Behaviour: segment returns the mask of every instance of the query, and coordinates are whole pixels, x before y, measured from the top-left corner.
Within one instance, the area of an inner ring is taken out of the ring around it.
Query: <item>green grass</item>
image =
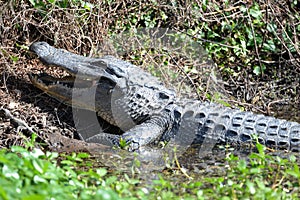
[[[218,176],[201,174],[189,174],[194,179],[187,179],[179,170],[173,169],[166,170],[170,173],[157,172],[157,178],[152,180],[147,179],[145,174],[131,174],[127,172],[115,171],[111,172],[105,168],[93,167],[93,160],[89,158],[88,154],[82,153],[67,155],[60,155],[56,153],[44,153],[38,149],[30,151],[20,147],[13,147],[9,150],[1,149],[0,154],[0,199],[118,199],[231,199],[295,199],[299,198],[300,190],[300,172],[296,157],[292,155],[287,158],[281,158],[265,154],[264,146],[258,145],[258,153],[252,153],[247,161],[239,158],[233,155],[228,156],[227,160],[228,164],[224,169],[224,175]]]

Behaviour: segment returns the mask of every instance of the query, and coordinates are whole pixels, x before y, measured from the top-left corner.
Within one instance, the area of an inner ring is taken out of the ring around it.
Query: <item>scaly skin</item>
[[[300,150],[300,124],[267,116],[255,114],[251,112],[244,112],[238,109],[232,109],[218,104],[210,103],[203,103],[198,101],[184,102],[182,121],[180,125],[180,133],[193,133],[196,135],[193,141],[196,144],[201,144],[204,142],[211,142],[212,139],[217,143],[226,143],[238,145],[255,142],[256,140],[254,134],[258,137],[259,142],[271,148],[289,150],[299,152]],[[181,143],[186,143],[191,142],[190,136],[188,137],[180,136],[180,139]],[[184,141],[187,137],[189,141]]]
[[[61,49],[57,49],[44,42],[37,42],[30,45],[30,50],[36,53],[43,63],[60,67],[70,73],[71,77],[59,79],[45,75],[31,75],[30,78],[33,84],[51,96],[71,106],[94,111],[102,118],[111,124],[118,127],[125,132],[121,137],[130,144],[130,150],[136,150],[141,146],[160,141],[168,141],[174,137],[176,143],[187,145],[206,142],[240,144],[254,141],[253,134],[257,135],[260,142],[268,146],[278,149],[284,149],[294,151],[300,151],[300,124],[265,116],[228,108],[216,104],[206,103],[195,100],[190,101],[177,99],[174,91],[168,89],[156,78],[134,65],[111,56],[107,56],[100,58],[90,58],[77,55]],[[119,144],[120,136],[109,133],[100,133],[88,138],[82,138],[89,142],[102,142],[103,137],[115,144]]]

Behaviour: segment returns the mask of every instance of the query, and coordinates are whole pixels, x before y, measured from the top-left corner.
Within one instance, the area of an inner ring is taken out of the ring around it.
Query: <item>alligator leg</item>
[[[108,138],[113,144],[118,146],[120,143],[120,139],[125,140],[128,145],[128,148],[130,151],[134,151],[145,145],[161,141],[167,141],[171,139],[176,132],[177,131],[173,130],[178,128],[181,119],[181,115],[178,110],[179,108],[174,104],[169,105],[159,113],[155,114],[149,119],[142,123],[137,125],[126,132],[120,136],[118,135],[102,133],[98,134],[86,139],[87,142],[91,142],[102,143],[104,137]]]
[[[91,137],[86,139],[85,141],[91,143],[99,143],[103,144],[103,143],[107,144],[107,142],[108,142],[113,145],[119,146],[121,140],[125,140],[128,145],[128,150],[133,151],[139,149],[141,145],[142,146],[147,144],[152,143],[159,139],[161,135],[165,133],[168,129],[167,122],[168,124],[168,119],[156,116],[155,116],[141,124],[137,125],[128,131],[121,135],[118,135],[106,133],[100,133]]]

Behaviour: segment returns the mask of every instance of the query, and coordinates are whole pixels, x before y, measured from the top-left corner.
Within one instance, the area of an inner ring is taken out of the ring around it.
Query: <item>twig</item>
[[[169,56],[179,69],[185,76],[186,77],[187,77],[189,81],[192,85],[192,86],[196,93],[199,100],[201,99],[201,98],[198,92],[197,93],[197,89],[196,85],[193,80],[185,71],[176,61],[171,54],[170,55],[168,51],[167,53]]]
[[[277,38],[285,48],[287,51],[290,57],[290,58],[295,59],[295,58],[290,51],[288,47],[284,42],[278,35],[279,34],[275,34],[275,35]],[[286,32],[285,29],[282,24],[278,19],[279,18],[275,18],[275,19],[279,24],[281,26],[282,30],[286,35],[286,36],[293,45],[295,45]],[[275,12],[273,8],[273,7],[270,6],[270,8],[273,14],[275,14]],[[296,50],[297,52],[298,53],[299,53],[298,49],[296,49],[296,46],[294,46]]]
[[[6,91],[6,93],[9,93],[6,82],[6,77],[4,72],[3,74],[3,85]]]
[[[180,165],[180,164],[176,155],[176,151],[174,151],[174,156],[175,162],[177,166],[184,175],[191,180],[194,178],[190,176],[186,173],[186,172]]]
[[[282,102],[286,102],[289,100],[287,99],[278,99],[280,100],[276,100],[268,103],[267,106],[267,113],[271,113],[271,105],[274,104]]]
[[[4,117],[5,118],[10,119],[10,122],[19,129],[20,127],[23,128],[27,129],[29,132],[34,133],[33,129],[24,121],[13,116],[10,112],[10,111],[4,108],[0,108],[0,117]]]
[[[208,16],[218,14],[222,13],[220,14],[223,14],[225,12],[229,12],[235,10],[239,10],[240,8],[240,6],[234,6],[236,7],[231,7],[226,9],[214,11],[215,12],[205,13],[202,15],[206,16]]]

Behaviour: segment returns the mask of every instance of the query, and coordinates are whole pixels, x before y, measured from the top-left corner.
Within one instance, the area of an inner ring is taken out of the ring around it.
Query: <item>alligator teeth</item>
[[[72,89],[72,86],[71,88],[69,84],[62,84],[63,86],[68,88]]]

